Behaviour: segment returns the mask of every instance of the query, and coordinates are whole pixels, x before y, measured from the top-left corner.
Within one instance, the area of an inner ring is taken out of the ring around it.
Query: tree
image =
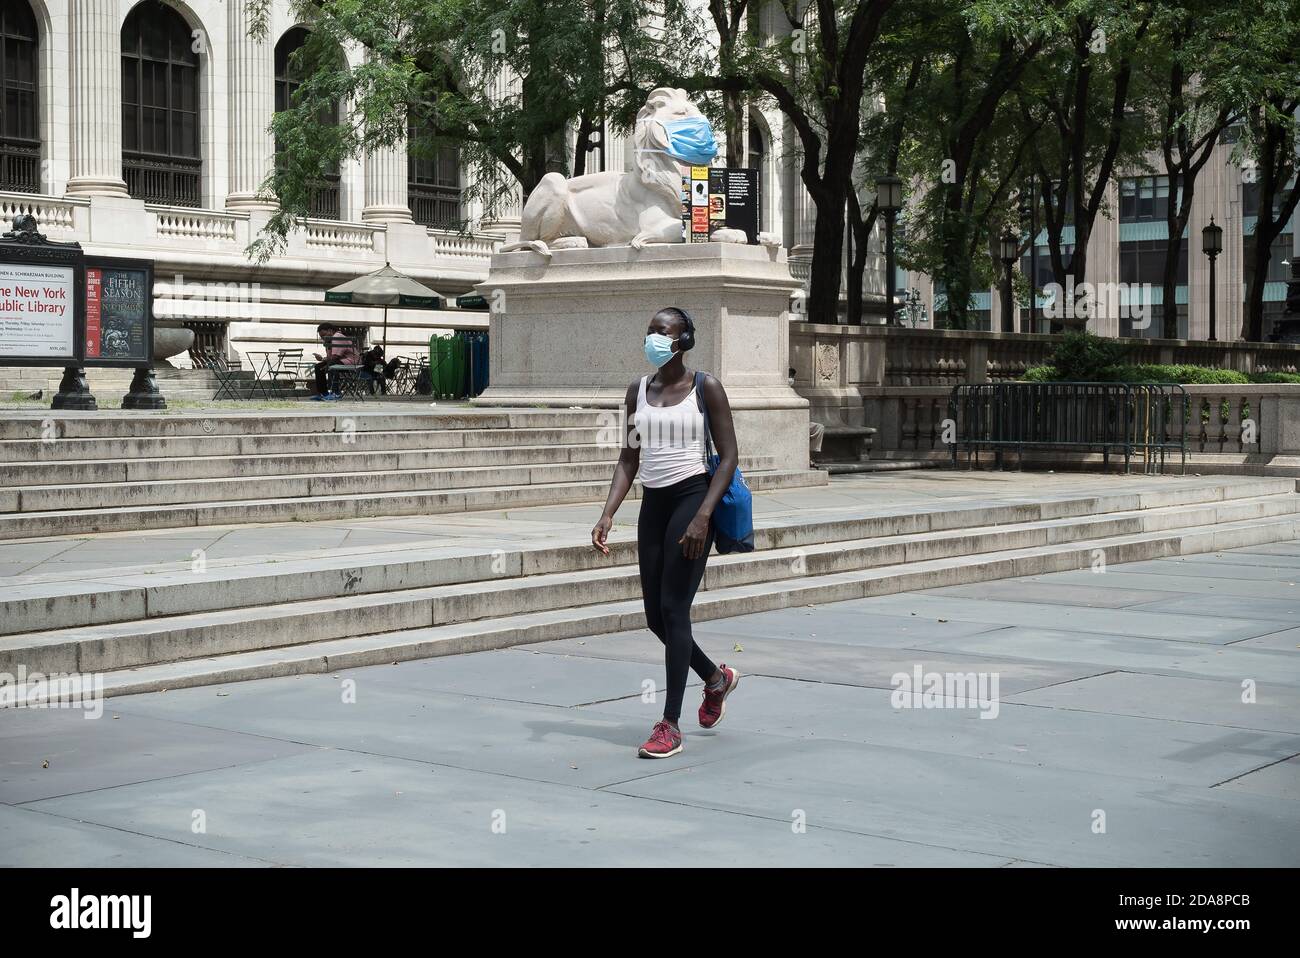
[[[264,187],[280,204],[252,251],[263,259],[278,250],[307,211],[312,190],[320,185],[320,170],[373,149],[403,142],[416,155],[454,144],[471,173],[466,200],[477,200],[491,217],[505,198],[528,193],[547,171],[580,172],[594,132],[606,121],[626,130],[649,89],[643,79],[669,51],[699,38],[682,32],[694,22],[680,0],[364,0],[293,0],[294,14],[311,30],[308,42],[295,56],[304,79],[290,108],[274,117],[272,128],[279,146],[276,167]],[[247,0],[254,13],[254,31],[266,35],[270,0]],[[320,124],[318,117],[338,104],[347,104],[338,125]],[[343,48],[360,49],[364,62],[351,66],[332,53]],[[662,30],[646,31],[642,25],[652,14],[662,18]]]
[[[1143,144],[1128,108],[1133,85],[1135,56],[1150,27],[1154,9],[1151,3],[1128,0],[1082,0],[1069,4],[1061,40],[1035,65],[1034,74],[1026,83],[1022,101],[1027,126],[1038,120],[1050,133],[1036,138],[1031,149],[1054,279],[1064,292],[1073,279],[1076,297],[1084,296],[1081,286],[1086,280],[1087,248],[1095,221],[1105,206],[1109,184],[1120,159],[1140,160]],[[1073,226],[1073,248],[1067,263],[1063,239],[1065,226]]]
[[[1180,262],[1183,258],[1183,237],[1189,223],[1198,175],[1209,160],[1224,131],[1238,114],[1218,80],[1227,75],[1240,52],[1233,40],[1237,10],[1210,0],[1185,0],[1158,11],[1143,60],[1150,74],[1151,104],[1164,173],[1167,178],[1169,201],[1166,210],[1167,240],[1162,282],[1163,337],[1178,338],[1176,295]]]

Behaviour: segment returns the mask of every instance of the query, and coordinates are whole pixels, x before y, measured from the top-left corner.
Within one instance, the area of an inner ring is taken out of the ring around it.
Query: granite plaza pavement
[[[651,695],[663,682],[660,644],[645,630],[367,668],[110,698],[96,721],[73,709],[0,711],[0,865],[119,866],[689,865],[1016,866],[1296,866],[1300,860],[1300,541],[1233,550],[766,612],[697,624],[697,639],[709,654],[746,675],[715,732],[697,729],[698,682],[687,691],[684,754],[656,763],[634,755],[661,708]],[[9,583],[181,568],[200,547],[215,564],[317,556],[454,541],[577,536],[589,529],[599,506],[582,504],[433,517],[174,530],[1,543],[0,572]],[[1042,474],[931,472],[838,479],[823,488],[760,495],[759,516],[832,508],[869,492],[882,509],[909,503],[1000,501],[1147,480]],[[894,676],[918,671],[997,679],[976,702],[941,696],[897,708]],[[636,502],[621,510],[615,535],[630,535]]]

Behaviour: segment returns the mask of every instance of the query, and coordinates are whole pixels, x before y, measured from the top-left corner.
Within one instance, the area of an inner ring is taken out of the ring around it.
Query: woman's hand
[[[698,513],[688,526],[684,535],[679,541],[682,547],[684,557],[689,560],[694,560],[703,555],[709,530],[710,516]]]
[[[610,555],[610,550],[606,545],[606,541],[608,534],[612,528],[612,518],[608,516],[603,515],[594,527],[591,534],[592,545],[598,551],[606,555]]]

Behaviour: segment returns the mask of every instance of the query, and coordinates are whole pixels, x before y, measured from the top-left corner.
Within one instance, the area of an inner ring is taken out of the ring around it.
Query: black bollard
[[[142,366],[136,368],[128,393],[124,397],[121,404],[121,409],[148,410],[158,410],[167,408],[166,402],[157,386],[152,366]]]
[[[66,365],[64,370],[58,391],[52,400],[50,408],[89,411],[97,410],[97,403],[86,382],[84,369],[78,365]]]

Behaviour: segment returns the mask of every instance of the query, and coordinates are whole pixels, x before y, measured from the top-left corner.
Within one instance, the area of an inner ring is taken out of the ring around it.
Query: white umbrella
[[[383,309],[383,344],[386,355],[387,310],[390,306],[441,309],[445,300],[440,294],[387,264],[383,268],[346,282],[327,291],[325,295],[326,302],[365,305],[381,305]]]

